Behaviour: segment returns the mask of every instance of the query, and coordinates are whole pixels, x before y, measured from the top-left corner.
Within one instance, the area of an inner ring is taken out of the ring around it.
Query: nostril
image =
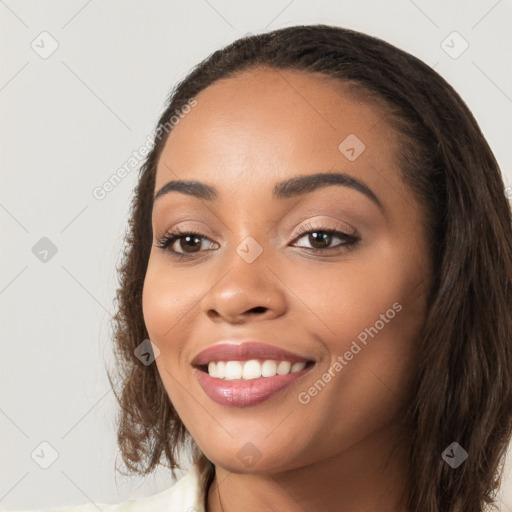
[[[249,312],[262,313],[266,311],[267,309],[268,308],[261,306],[257,306],[259,307],[255,307],[250,310],[249,311]]]
[[[212,309],[208,311],[208,314],[211,319],[216,319],[220,317],[220,314],[216,311]]]

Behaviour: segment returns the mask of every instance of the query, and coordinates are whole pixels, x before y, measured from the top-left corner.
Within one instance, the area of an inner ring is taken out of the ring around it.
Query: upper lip
[[[313,359],[296,354],[275,346],[260,342],[252,341],[239,342],[227,341],[222,341],[201,351],[193,360],[191,364],[197,366],[205,365],[211,362],[237,360],[245,361],[253,359],[272,360],[285,360],[292,363],[299,362],[307,362]]]

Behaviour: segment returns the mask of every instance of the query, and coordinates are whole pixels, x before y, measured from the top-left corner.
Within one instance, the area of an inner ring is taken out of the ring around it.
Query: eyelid
[[[299,228],[296,228],[296,236],[302,235],[302,234],[311,230],[320,230],[320,226],[324,229],[339,231],[349,236],[360,237],[358,230],[350,224],[340,219],[324,215],[307,219],[304,224],[301,224]],[[330,219],[327,222],[324,218]]]
[[[170,226],[159,229],[156,225],[153,231],[162,235],[175,231],[179,231],[183,233],[186,233],[190,231],[203,233],[201,235],[210,239],[213,237],[219,240],[223,240],[223,236],[209,224],[188,218],[179,218],[170,223],[162,223],[163,226],[168,225]]]
[[[300,228],[295,226],[292,230],[293,235],[292,241],[310,230],[320,230],[320,227],[324,229],[335,231],[339,231],[349,236],[357,237],[361,236],[357,229],[349,223],[338,218],[328,215],[317,215],[299,223]],[[223,241],[223,236],[218,233],[215,229],[206,226],[204,223],[196,221],[189,221],[187,218],[179,220],[169,228],[161,230],[155,229],[155,232],[160,231],[159,239],[166,234],[175,231],[182,233],[198,232],[204,237],[208,239],[219,243]],[[267,234],[274,229],[271,228],[264,233]],[[186,226],[181,224],[186,223]],[[211,235],[207,234],[209,231]]]

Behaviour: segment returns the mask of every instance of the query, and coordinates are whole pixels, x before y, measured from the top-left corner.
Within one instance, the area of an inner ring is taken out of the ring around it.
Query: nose
[[[226,322],[232,324],[243,324],[248,322],[270,320],[278,317],[284,314],[287,308],[287,302],[283,283],[276,277],[276,273],[268,266],[263,253],[252,263],[248,263],[235,252],[218,274],[213,277],[209,290],[202,300],[202,310],[213,323]]]

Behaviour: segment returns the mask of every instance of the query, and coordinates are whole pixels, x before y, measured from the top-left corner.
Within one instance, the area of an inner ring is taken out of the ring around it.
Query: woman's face
[[[197,444],[213,463],[236,472],[279,471],[296,468],[339,455],[362,442],[369,445],[402,418],[404,406],[410,398],[417,367],[417,340],[424,321],[431,271],[424,224],[419,205],[401,179],[397,164],[398,138],[378,108],[357,100],[331,79],[295,71],[249,70],[237,77],[216,82],[196,96],[197,104],[178,123],[169,136],[157,167],[155,194],[171,182],[186,181],[203,185],[170,184],[155,200],[152,217],[154,239],[143,290],[143,314],[150,338],[160,351],[156,364],[170,399]],[[178,227],[178,238],[162,249],[158,242]]]

